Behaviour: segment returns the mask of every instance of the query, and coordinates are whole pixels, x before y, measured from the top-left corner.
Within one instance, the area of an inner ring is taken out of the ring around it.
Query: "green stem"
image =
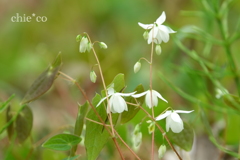
[[[227,56],[228,62],[230,66],[231,71],[234,76],[234,78],[237,88],[238,94],[240,97],[240,83],[239,78],[237,74],[237,68],[234,61],[231,50],[231,44],[229,42],[227,30],[224,26],[223,21],[221,18],[217,18],[218,25],[220,29],[221,35],[223,39],[224,43],[224,46],[225,52]]]

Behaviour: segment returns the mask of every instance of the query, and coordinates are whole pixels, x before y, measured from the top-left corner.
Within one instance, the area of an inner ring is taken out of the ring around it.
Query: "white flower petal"
[[[162,120],[163,119],[170,115],[172,112],[173,111],[166,111],[165,113],[160,115],[157,117],[156,116],[156,121]]]
[[[158,38],[163,39],[161,40],[165,42],[165,43],[169,41],[169,33],[164,31],[160,29],[159,28],[158,36],[160,36]]]
[[[184,129],[183,124],[184,123],[173,123],[172,125],[171,123],[171,128],[174,133],[179,133]]]
[[[157,24],[160,25],[166,20],[166,15],[164,11],[163,11],[161,15],[156,21]]]
[[[195,110],[188,111],[180,110],[176,110],[173,112],[180,113],[190,113],[194,111]]]
[[[152,28],[154,24],[143,24],[139,22],[138,21],[138,25],[143,28],[147,30],[147,29],[151,29]]]
[[[110,98],[112,98],[113,102],[111,110],[112,111],[119,113],[121,113],[125,110],[127,110],[127,105],[125,101],[121,96],[117,95],[114,95]]]
[[[150,44],[153,40],[154,42],[154,40],[156,37],[158,33],[158,28],[155,23],[154,25],[150,32],[149,33],[148,44]]]
[[[149,90],[138,94],[132,95],[131,96],[135,98],[138,98],[143,96],[146,95]]]
[[[108,96],[103,98],[102,98],[99,103],[98,103],[96,107],[97,107],[106,99],[108,99],[106,98],[110,96]]]
[[[168,133],[171,123],[172,125],[172,120],[170,114],[168,117],[167,115],[166,122],[166,130]]]
[[[164,25],[161,25],[159,26],[161,30],[167,33],[175,33],[177,32],[173,30],[169,27]]]
[[[161,95],[161,94],[154,90],[152,90],[154,95],[155,95],[159,98],[168,103],[168,101],[164,99]]]
[[[179,122],[178,123],[182,122],[181,118],[180,117],[176,112],[172,112],[171,116],[170,114],[172,120],[175,122]]]
[[[126,93],[114,93],[121,96],[131,96],[135,94],[137,92],[135,91],[136,92]]]
[[[146,95],[145,100],[146,105],[151,109],[152,108],[151,99],[151,95],[150,90],[149,90]]]
[[[152,89],[152,104],[153,106],[157,106],[158,104],[158,98],[154,91]]]

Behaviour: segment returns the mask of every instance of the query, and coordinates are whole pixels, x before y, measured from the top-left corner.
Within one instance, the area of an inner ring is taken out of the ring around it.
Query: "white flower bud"
[[[140,126],[138,123],[135,127],[132,137],[132,141],[134,150],[137,151],[139,148],[142,142],[142,133],[140,131]]]
[[[88,41],[87,37],[83,36],[85,37],[82,37],[79,48],[79,52],[84,53],[87,49],[88,45]]]
[[[90,72],[90,79],[94,84],[96,81],[97,76],[93,70]]]
[[[134,73],[137,73],[140,69],[141,67],[141,63],[138,61],[134,66]]]
[[[149,35],[148,31],[145,31],[143,35],[144,39],[147,40],[148,40]]]
[[[166,147],[163,143],[163,145],[161,145],[158,151],[158,157],[161,158],[163,157],[166,152]]]
[[[104,42],[100,42],[99,44],[100,48],[107,49],[108,48],[106,44]]]
[[[155,48],[155,51],[157,55],[160,55],[161,53],[161,48],[160,44],[157,44]]]

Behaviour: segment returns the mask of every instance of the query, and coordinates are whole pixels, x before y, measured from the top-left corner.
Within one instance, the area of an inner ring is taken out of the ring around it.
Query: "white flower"
[[[148,45],[149,44],[154,41],[156,44],[160,44],[163,40],[165,43],[168,42],[169,38],[169,33],[174,33],[176,32],[171,29],[171,28],[161,24],[165,21],[166,17],[165,12],[163,12],[161,16],[152,24],[143,24],[139,22],[138,25],[147,30],[150,29],[151,29],[149,33],[148,41]]]
[[[162,100],[166,102],[168,101],[164,99],[161,95],[161,94],[154,90],[150,90],[146,91],[142,93],[134,95],[132,95],[132,97],[137,98],[141,97],[145,95],[146,95],[145,100],[146,105],[150,108],[154,107],[152,106],[157,106],[158,104],[158,98],[162,99]],[[152,104],[151,101],[151,95],[152,97]]]
[[[165,118],[166,118],[166,129],[168,133],[169,129],[170,127],[171,129],[174,133],[178,133],[182,131],[184,129],[183,122],[179,115],[176,113],[189,113],[193,112],[193,110],[191,111],[175,110],[173,111],[167,111],[163,114],[157,117],[156,116],[156,121],[161,120]]]
[[[83,36],[80,42],[79,51],[79,52],[83,53],[87,50],[88,46],[88,38],[84,36],[84,38]]]
[[[113,87],[114,87],[114,84],[113,86],[112,84],[108,90],[108,95],[102,99],[101,100],[97,105],[96,107],[97,107],[105,100],[110,97],[109,102],[110,111],[113,113],[121,113],[125,110],[126,111],[128,111],[127,105],[125,101],[122,97],[123,96],[130,96],[134,94],[136,92],[128,93],[120,93],[116,92],[116,94]],[[107,109],[107,113],[109,113],[109,109]]]

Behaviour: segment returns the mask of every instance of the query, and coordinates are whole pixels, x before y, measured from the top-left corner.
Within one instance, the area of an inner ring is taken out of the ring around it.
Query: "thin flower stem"
[[[150,60],[150,94],[151,100],[152,114],[153,119],[154,117],[154,111],[152,97],[152,72],[153,68],[152,70],[153,58],[153,54],[154,42],[152,41],[151,51]],[[152,132],[152,139],[151,154],[151,159],[154,160],[154,132]],[[154,34],[154,30],[153,33],[151,34]]]
[[[121,141],[129,150],[138,160],[141,160],[136,154],[128,145],[121,137],[117,132],[115,129],[115,133]]]
[[[150,64],[152,63],[145,58],[143,57],[138,60],[142,60],[142,59],[146,61],[146,62]]]
[[[110,110],[109,101],[108,94],[104,78],[102,71],[101,65],[95,50],[93,46],[92,49],[92,50],[94,54],[95,58],[97,62],[100,74],[100,75],[104,89],[107,99],[107,113],[110,113],[108,114],[111,127],[112,131],[113,138],[114,136],[114,129],[113,125],[111,112]],[[91,44],[91,40],[88,34],[86,33],[85,33],[87,36]]]
[[[163,135],[166,140],[171,148],[176,154],[178,156],[179,160],[182,160],[181,156],[180,156],[174,147],[169,140],[166,134],[165,135],[165,131],[161,128],[162,127],[158,125],[160,124],[155,123],[157,127]],[[148,116],[152,121],[156,122],[156,120],[145,110],[142,106],[138,105],[138,108],[139,106],[141,110],[142,109]],[[129,103],[132,105],[135,105],[133,104]]]
[[[73,82],[78,88],[80,90],[84,97],[88,102],[91,107],[97,116],[98,118],[101,122],[104,127],[111,136],[113,141],[114,141],[114,143],[116,147],[117,148],[122,160],[124,160],[122,153],[116,140],[116,138],[108,128],[107,126],[99,114],[96,110],[95,108],[88,97],[87,96],[86,94],[79,84],[72,78],[64,73],[60,71],[59,72],[60,74],[64,76],[69,80]]]

